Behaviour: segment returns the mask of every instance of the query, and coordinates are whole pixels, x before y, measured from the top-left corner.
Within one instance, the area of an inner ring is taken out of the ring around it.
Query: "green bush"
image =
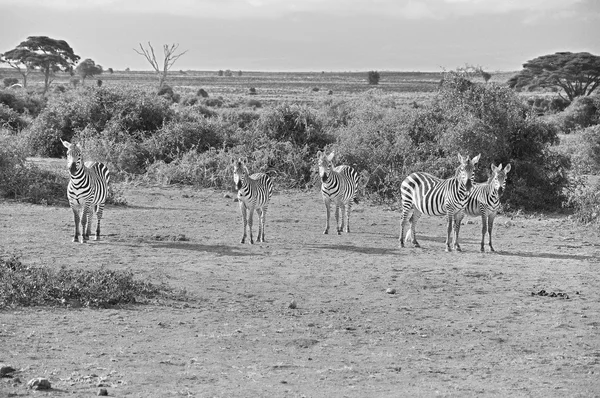
[[[18,132],[24,129],[28,125],[28,121],[21,116],[18,112],[0,102],[0,128],[5,128],[13,132]]]
[[[592,223],[596,223],[600,225],[600,180],[593,184],[589,184],[585,181],[580,179],[575,184],[569,195],[567,206],[572,207],[577,221],[585,224]]]

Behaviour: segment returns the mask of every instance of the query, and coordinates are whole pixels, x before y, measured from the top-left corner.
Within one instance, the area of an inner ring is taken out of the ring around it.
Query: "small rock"
[[[0,377],[6,377],[11,373],[15,372],[17,370],[12,367],[12,366],[4,364],[0,364]]]
[[[232,197],[233,196],[229,193],[226,193],[222,196],[227,199],[231,199]]]
[[[34,379],[33,379],[28,382],[27,385],[28,388],[38,390],[44,390],[51,389],[51,384],[49,380],[45,378],[39,377]]]
[[[108,389],[102,388],[98,391],[97,395],[100,396],[108,396],[108,391],[106,390]]]
[[[387,290],[386,288],[386,293],[389,294],[394,294],[396,293],[396,289],[392,288],[388,288]]]
[[[297,308],[297,304],[295,300],[293,300],[289,303],[288,308],[292,309],[296,309]]]

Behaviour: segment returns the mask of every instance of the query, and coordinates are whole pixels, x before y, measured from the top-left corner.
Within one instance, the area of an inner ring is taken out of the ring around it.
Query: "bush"
[[[563,129],[568,132],[581,128],[585,128],[593,125],[600,124],[600,96],[587,96],[583,97],[576,97],[573,101],[564,111],[561,115]]]
[[[161,296],[170,296],[170,289],[164,286],[157,286],[150,283],[135,280],[131,272],[110,270],[102,268],[96,270],[60,267],[59,271],[45,267],[34,267],[24,265],[17,255],[2,255],[0,259],[0,308],[12,306],[51,306],[74,305],[99,308],[104,308],[119,304],[129,304],[147,300]]]
[[[556,209],[564,201],[563,190],[568,182],[567,171],[570,166],[569,160],[562,155],[548,151],[550,146],[558,143],[558,131],[552,124],[546,123],[531,114],[510,89],[492,84],[475,84],[455,74],[449,74],[444,77],[440,91],[431,105],[419,110],[418,116],[408,132],[421,157],[428,153],[437,157],[455,157],[457,153],[473,156],[481,152],[482,158],[479,164],[502,163],[513,163],[514,173],[511,173],[504,198],[508,205],[531,210],[545,210]],[[481,170],[487,170],[487,166],[477,171],[477,179],[483,181],[486,177]]]
[[[368,74],[368,81],[369,85],[378,85],[380,80],[380,76],[379,72],[375,71],[369,71]]]
[[[18,79],[13,77],[9,77],[11,78],[4,78],[3,81],[4,87],[9,87],[15,84],[18,84]]]
[[[600,175],[600,125],[596,125],[575,131],[572,135],[575,136],[575,144],[571,154],[572,161],[577,173],[584,174],[596,174]]]
[[[67,177],[56,175],[47,171],[40,169],[34,165],[26,162],[25,154],[20,143],[15,141],[15,137],[11,136],[0,136],[0,197],[7,198],[16,199],[33,203],[52,204],[64,199],[66,195]]]
[[[584,181],[578,181],[574,184],[574,188],[571,192],[566,206],[572,207],[577,221],[587,224],[590,223],[600,223],[600,179],[594,184],[589,184]]]
[[[134,141],[140,141],[143,137],[151,135],[175,116],[168,99],[134,88],[82,87],[62,94],[50,97],[47,105],[26,131],[26,141],[31,153],[42,156],[61,157],[65,152],[59,138],[73,142],[73,136],[79,131],[86,129],[98,135],[108,128],[110,136],[117,131],[123,132],[123,136],[128,136]]]
[[[209,97],[209,94],[202,88],[200,88],[197,92],[196,96],[197,95],[199,97],[205,98]]]

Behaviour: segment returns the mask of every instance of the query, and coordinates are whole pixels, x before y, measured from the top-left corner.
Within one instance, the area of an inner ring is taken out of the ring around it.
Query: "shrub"
[[[561,115],[563,127],[564,131],[572,131],[578,128],[583,128],[591,126],[591,125],[600,124],[600,96],[587,96],[583,97],[576,97],[573,101],[564,111]]]
[[[577,221],[587,224],[590,223],[600,223],[600,180],[595,183],[589,184],[582,180],[575,182],[574,187],[571,191],[568,199],[567,206],[572,207]]]
[[[113,305],[134,303],[147,300],[161,296],[169,296],[172,291],[163,285],[159,286],[146,282],[135,280],[131,272],[111,270],[102,268],[94,270],[62,267],[58,270],[45,267],[37,267],[27,266],[22,263],[18,256],[13,254],[0,256],[0,308],[11,306],[45,306],[78,305],[87,307],[104,308]]]
[[[15,141],[14,136],[6,136],[0,136],[0,197],[15,199],[35,203],[51,204],[57,202],[66,196],[67,177],[54,174],[40,169],[34,165],[26,161],[25,154],[21,147],[20,143]]]
[[[260,108],[262,107],[262,103],[258,100],[254,99],[249,99],[251,100],[248,100],[246,104],[247,104],[248,107],[256,108]]]
[[[4,87],[9,87],[15,84],[18,84],[18,79],[13,77],[8,77],[10,78],[4,78],[3,81]]]
[[[28,124],[27,120],[23,119],[20,114],[11,108],[7,106],[0,102],[0,128],[5,128],[10,130],[14,132],[18,132],[25,128]]]
[[[368,74],[368,81],[369,85],[378,85],[380,80],[380,76],[379,72],[375,71],[369,71]]]
[[[249,89],[249,94],[252,95],[257,95],[257,91],[256,88],[252,87],[250,88]]]
[[[210,95],[202,88],[200,88],[197,92],[197,94],[196,95],[203,98],[206,98]]]
[[[589,174],[600,174],[600,125],[595,125],[586,128],[578,130],[571,134],[575,136],[575,144],[571,154],[573,164],[578,173]]]
[[[50,97],[47,105],[26,131],[27,145],[31,152],[43,156],[60,157],[64,154],[64,149],[59,139],[72,141],[74,135],[79,131],[86,129],[99,135],[104,129],[109,129],[111,135],[116,131],[122,131],[124,136],[130,136],[133,141],[139,141],[144,137],[150,135],[175,116],[170,106],[170,102],[166,99],[136,88],[102,87],[82,87],[78,89],[69,91],[63,94]]]
[[[263,111],[258,121],[256,127],[259,131],[263,131],[269,139],[276,141],[288,141],[298,148],[308,144],[310,149],[316,153],[316,150],[334,142],[334,138],[323,131],[322,124],[316,113],[307,106],[285,103]]]

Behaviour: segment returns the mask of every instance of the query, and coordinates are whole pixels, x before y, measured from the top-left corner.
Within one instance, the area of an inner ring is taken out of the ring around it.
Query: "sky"
[[[292,71],[413,71],[434,72],[447,71],[468,65],[479,66],[488,71],[517,71],[527,60],[560,51],[600,53],[600,0],[195,0],[0,0],[0,53],[10,50],[30,36],[44,36],[67,41],[81,60],[89,58],[107,69],[151,70],[150,63],[133,50],[151,43],[162,64],[162,45],[179,45],[177,53],[185,52],[173,65],[172,70]]]

